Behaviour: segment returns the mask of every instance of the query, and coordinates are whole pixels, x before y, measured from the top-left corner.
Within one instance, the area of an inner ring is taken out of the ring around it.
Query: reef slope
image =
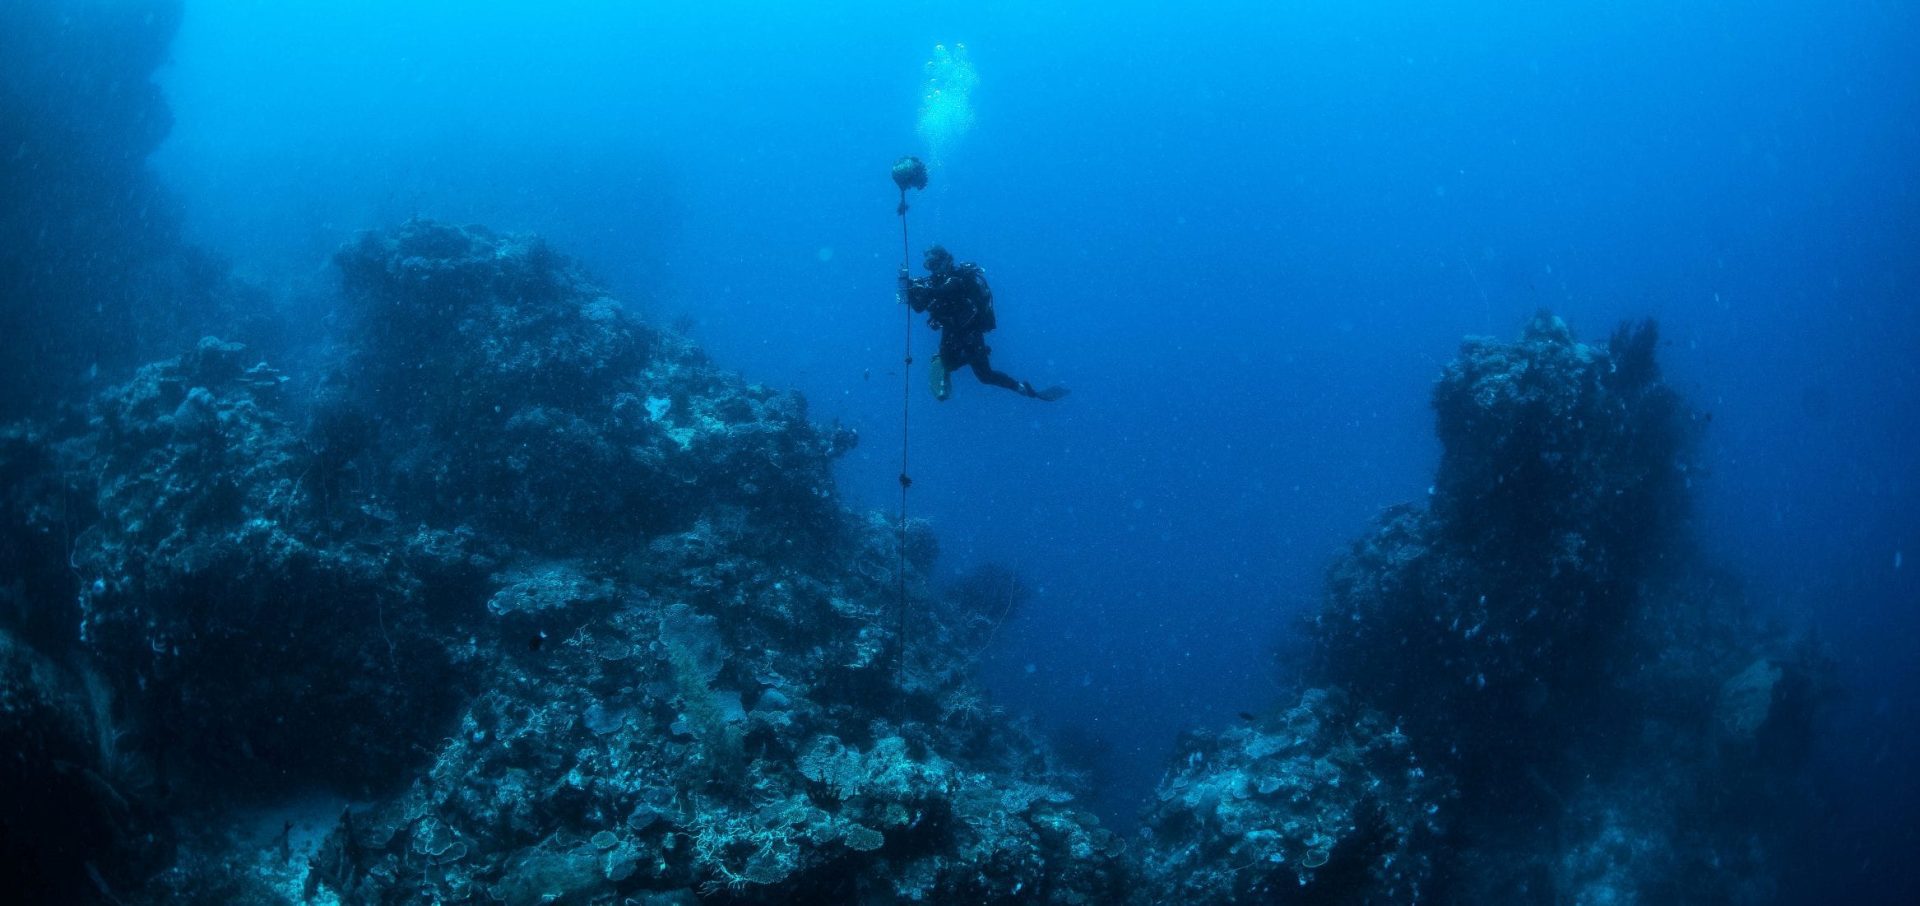
[[[212,338],[96,396],[85,413],[52,428],[14,427],[5,438],[9,551],[26,577],[13,602],[49,627],[42,644],[100,669],[97,697],[125,779],[88,754],[97,799],[147,805],[114,811],[116,822],[73,830],[106,855],[114,844],[143,854],[88,868],[87,883],[126,902],[219,902],[1114,902],[1127,875],[1116,842],[1082,809],[1044,744],[996,714],[968,676],[992,620],[926,584],[937,550],[924,526],[912,526],[905,565],[914,646],[900,665],[896,525],[840,506],[829,467],[855,436],[809,422],[803,400],[716,369],[685,339],[640,321],[539,240],[417,220],[342,248],[340,336],[319,373],[286,375],[242,346]],[[60,695],[21,696],[21,721],[73,728],[47,744],[86,752],[95,732]],[[35,654],[9,655],[7,676],[47,675]]]

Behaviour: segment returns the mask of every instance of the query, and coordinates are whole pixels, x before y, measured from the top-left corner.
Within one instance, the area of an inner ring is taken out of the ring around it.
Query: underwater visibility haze
[[[1341,903],[1908,903],[1920,898],[1919,753],[1920,451],[1920,8],[1902,2],[1346,3],[535,3],[5,0],[0,23],[0,895],[46,904]]]

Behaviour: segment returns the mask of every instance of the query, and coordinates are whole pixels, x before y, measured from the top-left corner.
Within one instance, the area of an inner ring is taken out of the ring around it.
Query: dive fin
[[[1050,402],[1059,400],[1067,396],[1071,391],[1065,386],[1055,386],[1037,390],[1033,394],[1036,399]]]

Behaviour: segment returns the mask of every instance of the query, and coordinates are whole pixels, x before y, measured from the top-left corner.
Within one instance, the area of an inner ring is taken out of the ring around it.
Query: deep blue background
[[[688,317],[714,357],[762,382],[804,389],[818,417],[853,424],[865,439],[841,473],[855,504],[890,508],[898,466],[901,316],[890,287],[900,248],[887,165],[913,150],[922,65],[936,43],[966,42],[979,75],[976,129],[948,155],[911,214],[916,248],[936,240],[988,267],[999,302],[996,364],[1036,383],[1068,382],[1075,395],[1051,408],[961,381],[953,401],[935,406],[915,372],[914,513],[935,520],[953,570],[989,560],[1016,565],[1040,592],[985,659],[1002,698],[1084,747],[1108,748],[1101,808],[1123,822],[1152,782],[1178,729],[1219,724],[1271,702],[1288,666],[1271,655],[1292,619],[1316,605],[1325,564],[1382,506],[1422,496],[1435,457],[1426,393],[1464,333],[1515,334],[1533,309],[1550,305],[1593,340],[1628,316],[1661,319],[1670,376],[1714,418],[1701,497],[1702,536],[1767,606],[1826,634],[1850,685],[1825,754],[1837,876],[1911,884],[1915,788],[1920,483],[1916,479],[1920,322],[1920,15],[1910,3],[1213,3],[1205,13],[1117,3],[691,5],[697,12],[571,2],[479,11],[466,4],[194,2],[163,77],[179,122],[155,164],[184,200],[196,238],[226,252],[298,313],[325,295],[328,253],[353,232],[418,214],[546,234],[655,317]]]

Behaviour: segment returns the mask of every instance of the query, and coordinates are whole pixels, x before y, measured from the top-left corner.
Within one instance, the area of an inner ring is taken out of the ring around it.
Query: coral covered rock
[[[838,517],[829,462],[854,444],[851,431],[819,429],[807,420],[803,398],[752,384],[712,367],[687,340],[642,323],[537,238],[500,236],[480,228],[411,221],[389,234],[367,234],[337,255],[350,303],[351,351],[333,383],[350,405],[378,424],[395,500],[410,517],[465,520],[520,545],[571,554],[590,539],[685,530],[708,506],[733,503],[772,530],[820,530]]]
[[[611,902],[672,892],[733,902],[843,902],[914,897],[928,901],[1095,902],[1119,889],[1118,846],[1056,786],[1003,753],[1040,748],[1003,728],[998,760],[969,756],[967,728],[891,719],[904,691],[894,686],[882,605],[890,585],[854,572],[806,573],[743,552],[735,536],[709,528],[654,542],[643,587],[619,575],[586,582],[570,569],[534,581],[514,573],[492,600],[511,599],[498,636],[480,639],[485,687],[411,791],[344,826],[314,864],[314,883],[348,897],[380,898],[416,886],[423,870],[434,896],[452,899],[481,893],[511,901]],[[904,704],[910,716],[937,710],[946,697],[978,695],[964,684],[927,690]],[[847,553],[855,565],[892,547],[892,532],[874,524]],[[656,563],[690,555],[707,566],[663,572]]]
[[[1469,339],[1433,392],[1443,454],[1428,507],[1395,506],[1330,569],[1326,602],[1312,622],[1308,680],[1335,693],[1211,737],[1175,764],[1148,819],[1146,867],[1163,900],[1234,902],[1766,902],[1787,854],[1782,820],[1825,684],[1824,660],[1758,619],[1734,583],[1704,564],[1684,531],[1694,416],[1658,375],[1653,325],[1623,327],[1604,351],[1578,343],[1560,320],[1543,312],[1515,344]],[[1290,757],[1294,776],[1320,780],[1296,789],[1270,777]]]
[[[1298,703],[1259,722],[1200,737],[1182,748],[1147,813],[1143,866],[1157,902],[1214,903],[1247,902],[1418,902],[1430,892],[1442,802],[1451,794],[1443,779],[1428,775],[1403,734],[1377,713],[1357,710],[1323,689],[1305,691]]]
[[[1689,411],[1659,379],[1652,361],[1653,327],[1623,328],[1607,351],[1578,343],[1560,319],[1542,312],[1516,344],[1470,339],[1434,388],[1434,406],[1443,452],[1429,508],[1397,507],[1330,569],[1328,600],[1314,627],[1318,681],[1349,687],[1360,700],[1407,718],[1410,733],[1440,732],[1461,735],[1463,746],[1486,746],[1482,762],[1504,777],[1510,771],[1486,759],[1535,757],[1534,745],[1556,748],[1593,725],[1584,715],[1609,688],[1608,673],[1632,652],[1622,648],[1628,625],[1665,556],[1679,552],[1693,422]]]
[[[106,391],[95,403],[87,432],[60,445],[58,455],[73,485],[89,489],[93,521],[74,538],[71,562],[82,583],[77,597],[81,637],[129,697],[151,734],[156,752],[188,771],[210,771],[270,788],[320,781],[355,789],[388,780],[450,707],[450,659],[433,629],[445,624],[425,586],[449,574],[484,575],[486,560],[432,543],[431,531],[410,536],[365,515],[344,532],[322,517],[311,479],[313,458],[283,413],[282,377],[233,344],[209,338],[185,356],[146,367],[129,383]]]
[[[128,705],[142,753],[173,772],[172,791],[207,817],[180,839],[181,858],[128,897],[150,901],[543,902],[1111,902],[1123,895],[1126,870],[1117,842],[1080,808],[1042,743],[984,706],[967,654],[984,643],[983,616],[927,587],[935,549],[927,529],[845,512],[834,495],[830,463],[854,438],[807,422],[803,402],[712,368],[689,343],[636,320],[539,241],[417,221],[342,250],[349,329],[323,377],[285,376],[241,346],[211,338],[97,396],[87,420],[55,431],[10,429],[0,447],[9,476],[4,523],[22,563],[56,554],[49,526],[73,524],[71,569],[42,563],[46,587],[17,594],[70,628]],[[239,801],[265,811],[267,834],[244,834],[224,809]],[[905,568],[914,645],[902,656],[897,568]],[[313,826],[330,796],[335,819]]]

